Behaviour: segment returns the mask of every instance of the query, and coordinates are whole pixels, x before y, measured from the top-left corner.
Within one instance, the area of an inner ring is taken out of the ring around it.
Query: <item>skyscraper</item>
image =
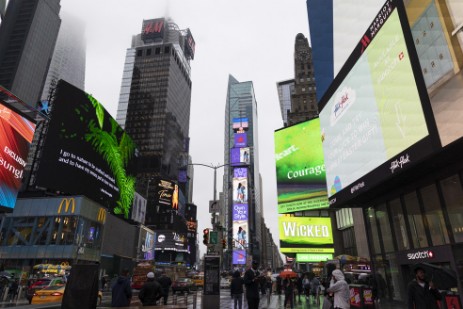
[[[85,38],[84,23],[77,18],[67,13],[61,13],[62,21],[57,40],[50,65],[41,97],[42,100],[46,100],[49,95],[50,87],[59,80],[62,79],[83,90],[85,86],[86,43]]]
[[[291,99],[292,95],[294,92],[294,87],[295,83],[294,79],[290,79],[292,80],[287,80],[279,82],[277,82],[277,88],[280,106],[281,114],[283,120],[284,126],[288,126],[288,115],[291,110]]]
[[[291,110],[287,116],[288,126],[302,121],[311,119],[318,115],[318,111],[314,73],[312,61],[312,50],[309,45],[307,38],[302,33],[298,33],[295,42],[294,65],[295,72],[294,87],[294,91],[291,96]]]
[[[224,197],[223,211],[228,219],[226,223],[228,234],[229,262],[236,265],[246,264],[246,256],[252,255],[253,259],[260,259],[261,226],[263,221],[261,190],[261,183],[259,170],[258,149],[258,122],[257,103],[252,82],[238,82],[231,74],[229,77],[225,116],[225,150],[224,185],[223,189]]]
[[[9,2],[4,19],[0,28],[0,84],[7,88],[25,102],[34,106],[41,96],[48,68],[55,45],[61,21],[59,17],[60,5],[60,0],[18,0]]]
[[[159,18],[143,21],[141,33],[133,36],[132,45],[127,51],[122,82],[117,115],[117,120],[125,129],[137,145],[140,152],[137,171],[137,191],[148,194],[148,201],[146,223],[150,225],[159,225],[163,218],[155,212],[152,198],[157,193],[154,179],[178,180],[179,168],[184,167],[188,164],[189,125],[191,96],[190,60],[194,59],[195,43],[193,37],[189,29],[181,30],[171,19]],[[188,196],[186,182],[179,184],[181,195]],[[172,223],[172,219],[166,220]]]

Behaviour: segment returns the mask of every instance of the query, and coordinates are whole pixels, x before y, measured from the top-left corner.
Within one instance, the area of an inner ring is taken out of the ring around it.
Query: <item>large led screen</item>
[[[248,241],[249,237],[248,232],[249,234],[248,227],[248,221],[246,220],[242,220],[238,221],[233,221],[233,245],[235,249],[239,249],[242,250],[248,247]]]
[[[115,214],[120,214],[128,218],[134,195],[135,177],[130,174],[130,164],[134,158],[135,150],[135,145],[132,140],[121,128],[98,101],[90,95],[64,81],[60,81],[56,89],[56,96],[53,102],[53,109],[37,177],[36,185],[71,194],[82,194],[97,201],[101,204],[112,208]]]
[[[325,208],[329,206],[328,202],[322,144],[320,136],[320,120],[318,118],[304,122],[274,132],[277,182],[278,206],[278,213],[284,213],[314,209]]]
[[[235,168],[234,170],[233,185],[233,203],[236,204],[246,204],[248,200],[248,189],[247,172],[247,168]]]
[[[415,51],[411,43],[407,45],[407,41],[411,40],[411,32],[402,29],[401,21],[408,27],[404,10],[401,6],[400,17],[394,1],[387,1],[371,25],[321,101],[322,110],[320,114],[321,133],[326,169],[327,188],[331,206],[341,206],[355,196],[367,191],[382,181],[408,168],[434,151],[438,145],[435,139],[435,127],[426,90]]]
[[[236,250],[234,251],[233,252],[232,259],[232,263],[235,265],[245,265],[246,263],[246,251],[244,250]]]
[[[291,247],[295,244],[308,245],[333,245],[333,237],[330,218],[322,217],[299,217],[279,216],[279,224],[280,246],[283,247]]]
[[[9,108],[0,101],[0,206],[8,208],[14,208],[18,191],[20,188],[24,169],[27,163],[27,157],[29,150],[29,146],[32,141],[35,130],[35,124]]]

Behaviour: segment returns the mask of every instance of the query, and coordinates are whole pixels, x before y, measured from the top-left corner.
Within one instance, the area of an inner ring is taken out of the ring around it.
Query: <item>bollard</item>
[[[197,307],[197,292],[196,290],[193,296],[193,309],[196,309]]]
[[[5,286],[3,293],[3,301],[7,301],[6,300],[8,296],[8,293],[9,287],[7,286]]]
[[[173,293],[173,305],[177,305],[177,297],[176,293]]]
[[[19,286],[16,297],[16,302],[18,302],[20,298],[23,288],[23,286]]]
[[[186,292],[184,292],[184,304],[187,305],[188,303],[188,298],[187,300],[188,296],[188,293]]]

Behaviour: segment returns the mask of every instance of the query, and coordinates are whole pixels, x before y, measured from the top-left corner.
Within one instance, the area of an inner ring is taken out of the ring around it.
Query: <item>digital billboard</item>
[[[244,147],[240,148],[231,148],[230,151],[230,164],[233,166],[238,166],[249,165],[250,163],[250,148],[248,147]]]
[[[249,240],[248,231],[248,221],[246,220],[242,220],[240,221],[233,221],[233,247],[237,249],[244,249],[248,247],[248,238]]]
[[[307,253],[299,253],[297,254],[296,255],[296,261],[299,262],[319,262],[323,261],[332,260],[333,258],[333,254],[327,254]]]
[[[246,263],[246,251],[244,250],[235,250],[233,251],[232,260],[232,264],[237,265],[245,265]]]
[[[162,251],[167,250],[179,252],[185,252],[189,253],[188,241],[186,235],[173,230],[160,230],[156,232],[155,251]]]
[[[234,147],[239,148],[248,146],[247,145],[247,134],[245,133],[235,133],[234,136]]]
[[[320,102],[320,123],[326,169],[326,177],[328,194],[331,206],[341,206],[354,197],[369,190],[381,182],[409,168],[432,153],[439,146],[435,124],[426,89],[402,2],[390,1],[386,2],[370,26]]]
[[[233,178],[233,203],[236,204],[243,204],[247,203],[248,199],[248,183],[247,178]]]
[[[288,247],[280,248],[280,252],[283,253],[334,253],[334,248],[329,248],[311,247],[303,246],[303,247],[296,248],[298,247]]]
[[[113,209],[114,214],[120,214],[128,219],[134,196],[135,178],[130,172],[130,166],[134,163],[136,147],[132,140],[123,130],[98,101],[90,95],[66,82],[60,81],[57,86],[53,103],[52,117],[50,121],[37,176],[36,185],[68,194],[81,194]]]
[[[26,166],[29,147],[34,135],[36,125],[5,105],[4,101],[0,101],[0,206],[12,209],[16,202],[17,193],[20,188],[24,169]]]
[[[277,187],[278,203],[278,213],[284,213],[314,209],[325,208],[329,206],[326,185],[326,178],[324,161],[323,156],[322,142],[320,136],[320,120],[317,118],[312,120],[306,121],[274,132]]]
[[[279,225],[280,247],[291,247],[295,244],[308,245],[328,245],[333,244],[333,237],[331,223],[331,219],[326,217],[299,217],[279,216]]]
[[[189,56],[190,54],[191,59],[194,59],[195,51],[195,41],[191,33],[190,29],[187,29],[186,40],[186,52]]]
[[[232,126],[235,131],[237,130],[241,130],[248,129],[249,125],[249,123],[248,118],[233,118],[232,123],[233,121],[233,125]]]
[[[142,26],[142,30],[141,37],[143,41],[152,40],[156,40],[154,39],[161,38],[161,40],[164,36],[165,28],[165,22],[164,18],[159,18],[161,19],[156,19],[144,20]]]
[[[233,221],[237,221],[248,220],[248,204],[235,204],[231,207],[233,207],[232,215],[232,219]]]
[[[131,215],[130,218],[134,221],[143,224],[145,223],[146,210],[147,200],[135,191],[132,206],[130,210]]]
[[[139,249],[142,255],[144,260],[154,260],[155,252],[155,244],[156,234],[146,229],[142,228],[140,229],[139,244]]]

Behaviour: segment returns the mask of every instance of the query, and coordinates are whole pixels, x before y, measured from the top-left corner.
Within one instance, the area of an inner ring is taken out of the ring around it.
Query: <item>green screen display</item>
[[[324,208],[328,207],[325,169],[320,131],[320,120],[317,118],[275,132],[274,136],[275,142],[275,152],[277,183],[278,205],[278,213],[285,213],[306,210]]]
[[[290,244],[299,244],[322,245],[333,244],[333,237],[330,218],[320,217],[295,217],[281,216],[279,219],[279,232],[281,247],[291,247]]]
[[[296,256],[296,261],[299,262],[319,262],[333,259],[333,254],[322,254],[304,253],[298,253]]]

